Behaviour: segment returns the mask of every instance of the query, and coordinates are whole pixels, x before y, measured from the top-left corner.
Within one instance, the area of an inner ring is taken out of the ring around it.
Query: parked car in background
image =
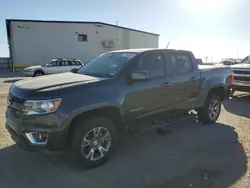
[[[227,58],[229,59],[223,59],[221,62],[221,64],[226,65],[234,65],[239,63],[240,62],[239,59]]]
[[[232,89],[232,93],[234,93],[234,91],[243,91],[250,92],[250,56],[247,56],[239,63],[235,65],[232,65],[231,67],[234,73],[235,78],[234,83]]]
[[[202,65],[203,63],[202,59],[196,59],[196,61],[198,65]]]
[[[34,77],[39,76],[50,74],[54,74],[58,73],[69,72],[73,70],[76,70],[83,66],[83,63],[79,60],[67,58],[67,59],[60,58],[58,59],[54,59],[47,63],[43,65],[33,66],[29,67],[24,69],[24,76],[30,76]]]
[[[132,49],[108,52],[93,59],[75,73],[66,73],[15,82],[9,90],[8,105],[6,112],[6,127],[18,145],[29,150],[49,149],[54,150],[66,149],[70,152],[73,159],[81,167],[94,167],[99,166],[109,159],[119,145],[120,131],[124,130],[147,121],[153,123],[163,117],[174,117],[178,114],[182,118],[191,110],[196,109],[199,121],[210,125],[218,120],[221,109],[221,103],[226,97],[228,91],[231,87],[233,77],[231,68],[225,66],[221,67],[198,65],[192,52],[179,50],[159,49]]]

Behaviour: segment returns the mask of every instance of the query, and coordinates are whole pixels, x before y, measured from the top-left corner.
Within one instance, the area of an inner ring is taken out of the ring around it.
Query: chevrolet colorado
[[[162,49],[132,49],[107,52],[93,59],[77,71],[28,79],[14,83],[10,88],[7,102],[8,106],[6,112],[6,126],[14,141],[24,149],[33,150],[47,149],[52,150],[60,150],[67,149],[78,165],[84,167],[97,167],[107,161],[118,146],[120,132],[130,126],[145,121],[152,121],[158,118],[184,113],[195,109],[201,122],[209,124],[216,122],[220,114],[221,108],[221,101],[225,99],[232,83],[233,77],[231,68],[226,67],[198,66],[193,54],[189,51]]]

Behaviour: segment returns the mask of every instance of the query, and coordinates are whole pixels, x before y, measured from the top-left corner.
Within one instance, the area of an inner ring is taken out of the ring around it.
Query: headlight
[[[31,69],[27,68],[29,69],[24,69],[24,71],[29,72],[33,71],[33,69]]]
[[[60,97],[59,99],[47,100],[27,100],[24,105],[23,112],[24,115],[28,115],[43,114],[54,112],[59,108],[61,101]]]

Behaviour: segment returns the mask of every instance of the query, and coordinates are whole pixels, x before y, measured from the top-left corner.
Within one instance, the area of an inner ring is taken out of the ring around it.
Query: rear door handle
[[[170,83],[172,82],[166,82],[162,84],[161,83],[161,87],[166,87],[172,84]]]
[[[193,77],[189,80],[194,81],[192,80],[197,80],[199,78],[197,77]]]

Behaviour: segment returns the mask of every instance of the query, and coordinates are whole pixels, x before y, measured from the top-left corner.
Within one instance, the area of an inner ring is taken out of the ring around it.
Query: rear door
[[[197,68],[194,64],[194,60],[192,56],[188,53],[182,52],[166,52],[165,54],[170,72],[171,77],[172,91],[172,104],[171,106],[172,110],[181,110],[192,109],[198,95],[199,88],[200,82],[200,74]]]
[[[65,60],[64,62],[64,66],[62,70],[62,72],[70,72],[72,69],[72,61],[68,60]]]

